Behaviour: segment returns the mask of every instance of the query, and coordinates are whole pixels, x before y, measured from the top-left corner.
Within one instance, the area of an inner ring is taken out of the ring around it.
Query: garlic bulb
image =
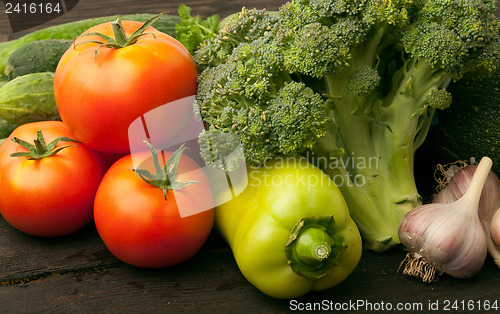
[[[493,216],[491,220],[490,227],[490,232],[492,241],[495,245],[498,251],[500,252],[500,211],[500,207],[499,207],[496,212]],[[499,259],[495,259],[495,261],[500,268],[500,258]]]
[[[478,206],[482,190],[493,163],[490,158],[484,157],[479,164],[469,186],[463,196],[451,203],[433,203],[420,206],[407,213],[401,221],[398,232],[400,241],[409,251],[403,263],[406,262],[403,273],[421,278],[424,282],[432,282],[443,272],[457,278],[468,278],[477,273],[485,262],[487,251],[487,242],[478,215]]]
[[[487,239],[487,247],[488,251],[500,268],[500,242],[496,243],[493,239],[493,232],[499,232],[498,238],[500,241],[500,226],[495,229],[492,222],[493,217],[500,205],[500,181],[497,175],[492,171],[490,171],[486,180],[480,199],[478,212],[481,223]],[[478,165],[471,165],[460,169],[453,174],[449,181],[448,185],[435,196],[433,200],[434,203],[450,203],[455,201],[464,195],[468,188]],[[497,222],[496,225],[500,224],[500,214]]]

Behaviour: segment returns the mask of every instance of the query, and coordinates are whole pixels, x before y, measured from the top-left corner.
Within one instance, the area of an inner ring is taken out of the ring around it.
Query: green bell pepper
[[[296,298],[309,292],[323,290],[337,285],[351,274],[359,262],[362,252],[362,241],[357,227],[351,217],[343,197],[337,186],[325,174],[302,157],[296,158],[277,158],[260,168],[248,167],[248,182],[231,182],[234,190],[244,190],[241,194],[216,208],[216,227],[231,248],[239,269],[247,280],[262,292],[272,297],[284,299]]]

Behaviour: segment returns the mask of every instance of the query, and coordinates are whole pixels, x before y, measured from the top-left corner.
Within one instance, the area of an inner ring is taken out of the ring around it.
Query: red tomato
[[[0,210],[1,214],[9,224],[21,231],[32,235],[49,237],[62,236],[75,232],[90,222],[92,218],[94,197],[101,180],[106,170],[104,163],[100,154],[80,143],[59,141],[55,148],[64,146],[73,145],[58,152],[52,156],[36,160],[31,160],[26,157],[9,157],[12,153],[29,151],[11,140],[14,136],[31,144],[40,130],[47,144],[60,137],[76,138],[61,121],[46,121],[26,124],[22,125],[13,131],[9,138],[0,147]]]
[[[133,171],[134,167],[133,160],[145,160],[139,167],[155,173],[150,150],[123,157],[110,167],[103,179],[97,193],[94,208],[94,218],[97,229],[103,241],[112,254],[124,262],[137,267],[156,268],[166,267],[185,261],[198,252],[210,234],[214,221],[213,199],[208,179],[204,172],[195,162],[185,155],[181,156],[178,166],[176,181],[185,182],[193,180],[197,182],[175,191],[168,190],[165,198],[162,189],[149,184]],[[161,166],[165,166],[165,161],[171,156],[172,152],[157,152]],[[189,210],[196,210],[194,215]],[[189,215],[181,217],[183,213]]]
[[[186,48],[174,38],[149,26],[134,44],[118,49],[99,47],[98,43],[81,43],[87,41],[104,41],[100,36],[79,36],[62,57],[55,72],[54,85],[55,100],[62,120],[67,124],[74,135],[82,142],[99,151],[113,153],[129,153],[128,128],[133,121],[152,109],[185,97],[195,95],[197,87],[197,71],[194,61]],[[190,119],[192,115],[192,109],[186,110],[185,106],[179,108],[175,106],[159,118],[164,126],[163,139],[155,139],[155,143],[161,143],[174,137]],[[97,32],[114,38],[111,23],[104,23],[91,28],[83,33]],[[125,34],[129,36],[144,24],[132,21],[121,21]]]

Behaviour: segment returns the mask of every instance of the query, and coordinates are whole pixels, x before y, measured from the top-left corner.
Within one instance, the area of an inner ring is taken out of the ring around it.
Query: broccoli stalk
[[[446,90],[449,83],[466,75],[486,76],[496,71],[500,58],[500,24],[494,13],[493,1],[465,0],[378,1],[362,0],[298,0],[285,3],[278,12],[269,13],[263,10],[243,10],[229,19],[217,36],[202,43],[194,57],[201,72],[197,102],[200,114],[207,127],[199,138],[203,156],[208,163],[216,163],[230,171],[237,163],[235,158],[244,158],[249,165],[263,166],[268,158],[285,155],[305,155],[337,183],[363,236],[365,247],[380,253],[399,243],[397,233],[400,220],[407,212],[422,202],[414,181],[413,159],[415,151],[424,141],[436,109],[445,110],[451,103],[451,96]],[[239,154],[232,153],[240,142],[243,149]]]
[[[399,51],[395,48],[386,45],[394,43],[394,39],[384,38],[388,24],[376,26],[362,44],[351,50],[351,57],[348,67],[337,73],[328,73],[323,76],[326,87],[325,95],[331,98],[333,104],[327,112],[330,121],[334,121],[329,129],[338,133],[338,139],[331,137],[325,137],[318,140],[318,145],[312,149],[309,155],[311,161],[315,163],[337,183],[347,201],[352,215],[364,237],[366,247],[375,251],[383,251],[399,243],[397,231],[400,220],[408,211],[421,204],[421,198],[416,188],[413,171],[413,159],[415,150],[421,145],[431,124],[435,108],[444,109],[451,103],[451,96],[444,89],[450,82],[451,76],[440,69],[434,69],[424,60],[418,61],[412,58],[397,61],[401,63],[396,69],[395,58],[387,51]],[[375,82],[378,73],[383,73],[387,76],[385,90],[374,88],[367,88],[366,82]],[[343,147],[342,155],[338,155],[338,149],[331,149]]]
[[[429,128],[434,108],[428,109],[430,95],[449,80],[448,75],[439,75],[430,71],[428,65],[421,63],[417,66],[410,64],[408,69],[401,69],[394,75],[393,84],[387,95],[378,97],[373,95],[356,96],[348,94],[345,88],[339,88],[339,74],[326,76],[328,94],[333,96],[333,106],[328,112],[329,121],[334,121],[330,129],[338,133],[338,138],[324,137],[318,140],[318,144],[309,155],[311,161],[315,163],[337,183],[347,201],[352,215],[364,237],[366,247],[376,251],[382,251],[398,243],[397,231],[400,219],[409,211],[420,204],[421,200],[415,184],[413,172],[413,161],[414,153],[425,136]],[[342,146],[343,153],[338,155],[338,149],[331,150]]]

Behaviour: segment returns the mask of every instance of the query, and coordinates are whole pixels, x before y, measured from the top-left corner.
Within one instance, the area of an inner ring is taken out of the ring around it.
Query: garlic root
[[[443,272],[427,261],[424,257],[417,253],[413,252],[406,253],[405,259],[401,263],[402,266],[405,262],[406,264],[402,274],[415,277],[421,278],[424,283],[430,283],[436,281]]]

